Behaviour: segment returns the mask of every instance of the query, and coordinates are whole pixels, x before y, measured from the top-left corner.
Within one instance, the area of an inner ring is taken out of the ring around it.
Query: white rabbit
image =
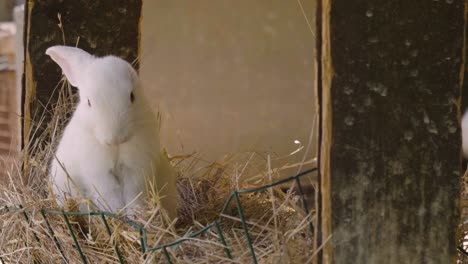
[[[166,155],[161,150],[159,139],[159,122],[146,100],[142,90],[139,78],[129,63],[115,56],[95,57],[78,48],[63,46],[54,46],[47,49],[46,53],[59,65],[70,84],[78,88],[80,99],[71,119],[64,131],[52,162],[50,171],[54,186],[54,191],[61,204],[67,195],[75,196],[78,192],[90,199],[101,209],[115,211],[133,202],[130,208],[141,205],[142,199],[147,193],[149,187],[158,189],[162,206],[172,219],[176,216],[177,206],[176,175]]]
[[[462,138],[462,143],[463,157],[466,159],[468,159],[468,110],[463,114],[461,122]]]

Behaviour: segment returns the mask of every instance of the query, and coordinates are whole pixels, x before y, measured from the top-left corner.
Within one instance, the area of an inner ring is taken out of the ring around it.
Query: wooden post
[[[45,1],[29,0],[26,2],[25,17],[26,24],[25,47],[24,101],[23,146],[28,146],[29,141],[39,136],[43,128],[39,127],[33,136],[28,133],[35,130],[41,115],[45,113],[45,124],[48,120],[47,115],[49,109],[56,99],[57,93],[53,94],[54,90],[61,78],[62,74],[59,68],[45,53],[46,48],[55,45],[62,45],[77,46],[91,53],[99,56],[111,54],[122,57],[131,63],[139,57],[140,37],[140,25],[142,0],[128,0],[124,1],[104,0],[49,0]],[[61,29],[57,24],[61,24]]]
[[[18,116],[16,111],[15,98],[16,97],[14,64],[15,58],[14,39],[15,35],[14,30],[14,24],[10,22],[0,22],[0,183],[6,179],[6,168],[10,169],[11,162],[16,157],[17,149],[13,147],[16,146],[16,138],[15,136],[18,131],[17,122]]]
[[[460,88],[463,84],[465,37],[465,0],[415,1],[399,0],[368,0],[346,1],[323,0],[322,91],[322,140],[321,144],[322,240],[325,245],[321,263],[455,263],[456,249],[456,231],[459,218],[458,200],[461,171],[461,142],[459,120]]]

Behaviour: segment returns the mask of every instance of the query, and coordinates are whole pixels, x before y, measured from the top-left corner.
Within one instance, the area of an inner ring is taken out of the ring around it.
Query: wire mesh
[[[317,170],[317,168],[311,168],[293,176],[265,185],[257,187],[232,191],[228,197],[223,206],[216,220],[200,229],[172,242],[151,247],[148,242],[148,237],[147,230],[141,225],[131,220],[109,212],[78,212],[40,209],[40,213],[45,223],[49,239],[52,239],[64,262],[69,263],[63,251],[63,248],[52,227],[49,220],[50,215],[61,216],[65,222],[76,249],[81,259],[82,263],[88,263],[87,258],[77,238],[74,230],[70,221],[70,217],[81,216],[96,217],[100,217],[108,235],[112,238],[113,231],[108,223],[108,218],[113,218],[126,224],[139,231],[140,237],[141,252],[144,254],[149,252],[162,251],[168,263],[173,263],[171,255],[169,253],[168,248],[178,245],[186,241],[199,236],[212,229],[218,234],[220,242],[223,246],[224,253],[228,259],[234,259],[231,250],[227,243],[221,227],[223,216],[231,202],[234,201],[238,211],[242,227],[249,249],[253,263],[258,263],[256,252],[251,238],[249,232],[247,220],[244,214],[244,209],[240,201],[240,195],[242,194],[259,192],[270,188],[290,182],[294,182],[297,186],[298,194],[302,200],[302,204],[306,213],[311,232],[314,232],[311,216],[310,216],[307,202],[300,179],[304,176],[309,174]],[[28,215],[34,212],[26,210],[20,205],[16,206],[2,206],[1,211],[21,213],[28,226],[32,227],[32,221]],[[115,253],[120,264],[125,262],[116,241],[112,241],[114,253]],[[38,243],[42,243],[38,235],[33,231],[34,238]],[[5,263],[1,257],[0,263]]]

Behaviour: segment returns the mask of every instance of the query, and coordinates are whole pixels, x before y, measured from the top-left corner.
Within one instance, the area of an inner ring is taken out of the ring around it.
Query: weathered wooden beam
[[[373,0],[340,1],[323,0],[323,54],[321,60],[323,75],[321,165],[322,221],[323,263],[454,263],[456,252],[456,231],[459,218],[458,200],[461,171],[459,111],[460,89],[463,83],[465,34],[465,1],[459,0],[436,1],[414,0]]]
[[[24,102],[23,145],[27,146],[29,141],[40,135],[43,128],[39,127],[38,132],[30,136],[30,131],[35,131],[39,119],[45,112],[45,121],[41,125],[46,125],[48,118],[47,114],[51,106],[55,102],[57,93],[53,94],[54,89],[61,78],[62,74],[59,68],[45,53],[46,48],[55,45],[64,45],[77,46],[91,53],[99,56],[111,54],[125,58],[128,62],[135,62],[139,55],[140,41],[140,27],[142,0],[128,0],[124,1],[106,0],[49,0],[45,1],[35,0],[27,0],[25,14],[26,27],[25,42],[25,83],[23,88]],[[134,66],[138,68],[138,61]],[[57,25],[61,23],[61,28]]]

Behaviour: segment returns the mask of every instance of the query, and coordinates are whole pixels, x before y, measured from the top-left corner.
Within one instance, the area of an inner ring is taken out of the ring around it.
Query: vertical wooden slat
[[[322,59],[323,74],[321,167],[322,205],[322,239],[332,236],[323,253],[323,263],[454,263],[456,254],[456,231],[459,218],[458,202],[461,171],[461,144],[459,118],[460,89],[463,83],[464,59],[465,2],[461,0],[445,1],[368,0],[346,1],[324,0],[324,47]]]
[[[315,232],[314,237],[316,250],[323,245],[323,225],[322,214],[324,203],[323,199],[325,198],[322,193],[322,186],[323,182],[322,171],[322,167],[321,163],[323,162],[322,157],[323,153],[320,151],[325,148],[320,147],[323,140],[323,134],[319,132],[323,130],[323,120],[322,113],[324,108],[322,104],[323,98],[323,90],[324,80],[322,59],[324,52],[326,42],[323,41],[324,37],[324,19],[326,19],[326,14],[324,11],[324,1],[320,0],[316,2],[315,19],[315,41],[316,70],[315,74],[316,78],[316,112],[318,115],[318,131],[317,142],[318,149],[317,153],[318,169],[319,167],[315,195],[315,203],[317,215],[315,223]],[[322,264],[323,253],[326,248],[319,250],[313,260],[313,264]]]
[[[13,150],[12,146],[14,138],[15,131],[14,122],[13,122],[15,115],[14,110],[13,112],[14,105],[12,105],[15,94],[14,92],[15,84],[15,74],[13,69],[4,69],[0,71],[0,156],[5,159]]]
[[[17,131],[16,124],[17,116],[14,111],[15,105],[14,106],[15,88],[15,73],[13,69],[4,69],[0,71],[0,182],[5,179],[6,173],[10,166],[13,159],[16,155],[15,142],[16,137],[15,136]]]
[[[332,209],[331,202],[330,161],[331,157],[330,152],[330,148],[332,141],[332,125],[330,121],[332,114],[330,92],[331,82],[333,75],[333,71],[330,46],[330,16],[331,0],[321,0],[321,44],[320,65],[319,65],[321,77],[321,95],[319,99],[321,123],[320,130],[320,147],[319,152],[320,158],[319,162],[320,174],[320,194],[321,208],[319,208],[318,216],[320,223],[321,232],[318,237],[319,246],[324,246],[318,263],[333,263],[333,255],[331,238],[332,234],[331,217]]]
[[[12,164],[12,161],[17,153],[16,143],[18,144],[16,134],[19,129],[17,126],[19,118],[16,109],[16,100],[15,77],[14,64],[15,58],[14,39],[15,31],[14,24],[10,22],[0,23],[0,182],[5,179],[6,173]]]

